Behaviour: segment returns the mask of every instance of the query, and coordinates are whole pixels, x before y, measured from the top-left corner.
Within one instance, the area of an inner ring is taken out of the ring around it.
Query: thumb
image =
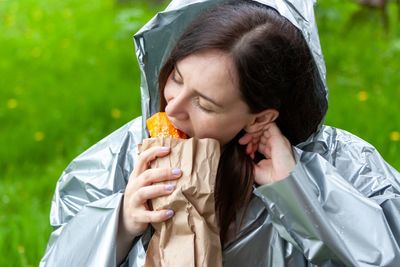
[[[272,160],[270,159],[264,159],[262,160],[256,164],[254,164],[254,169],[253,167],[254,174],[254,178],[256,183],[261,185],[266,184],[268,184],[272,182],[271,177],[272,171]]]

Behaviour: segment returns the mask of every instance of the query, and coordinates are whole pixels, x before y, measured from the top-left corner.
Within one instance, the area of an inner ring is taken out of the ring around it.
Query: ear
[[[250,122],[244,127],[244,130],[249,133],[252,133],[260,131],[263,127],[269,123],[273,122],[278,118],[279,114],[279,112],[275,109],[267,109],[259,113],[253,115]]]

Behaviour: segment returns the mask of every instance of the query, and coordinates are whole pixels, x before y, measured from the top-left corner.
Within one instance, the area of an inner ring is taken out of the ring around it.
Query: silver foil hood
[[[159,102],[158,75],[160,70],[179,37],[196,16],[204,10],[216,5],[227,2],[227,0],[176,0],[171,2],[165,10],[159,13],[154,17],[143,27],[138,32],[134,37],[137,57],[141,72],[141,86],[143,129],[145,137],[145,120],[159,110]],[[327,109],[327,99],[326,68],[321,49],[313,8],[316,0],[257,0],[257,2],[264,4],[276,10],[302,31],[304,37],[308,44],[314,58],[317,67],[316,80],[320,82],[316,89],[321,98],[321,108],[325,113]]]

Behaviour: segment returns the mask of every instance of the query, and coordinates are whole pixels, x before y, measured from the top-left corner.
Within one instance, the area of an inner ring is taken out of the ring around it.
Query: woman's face
[[[167,104],[165,110],[167,115],[175,127],[186,133],[191,137],[202,138],[213,138],[219,141],[221,145],[226,144],[238,134],[238,132],[251,122],[254,116],[250,114],[247,104],[241,99],[239,89],[236,71],[231,57],[226,53],[216,50],[208,50],[190,55],[178,62],[168,78],[164,90],[164,95]]]

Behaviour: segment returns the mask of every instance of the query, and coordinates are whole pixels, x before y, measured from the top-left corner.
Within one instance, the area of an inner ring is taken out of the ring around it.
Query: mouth
[[[193,136],[187,131],[187,130],[182,127],[178,126],[180,125],[178,124],[174,121],[174,119],[168,117],[173,126],[178,130],[186,134],[189,138]]]

